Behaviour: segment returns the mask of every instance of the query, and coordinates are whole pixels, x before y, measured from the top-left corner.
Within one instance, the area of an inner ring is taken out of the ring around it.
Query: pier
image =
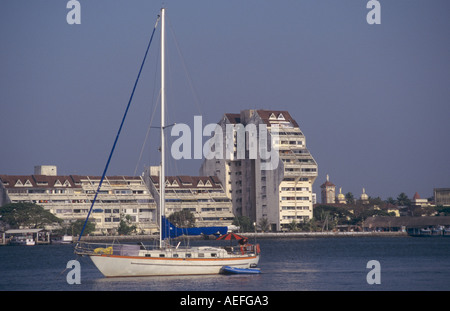
[[[250,238],[313,238],[339,237],[382,237],[407,236],[407,232],[368,232],[347,232],[339,231],[335,232],[329,231],[325,231],[323,232],[283,232],[251,233],[242,234]]]
[[[12,240],[15,238],[26,238],[34,241],[34,245],[50,244],[51,242],[50,236],[50,232],[46,231],[43,229],[11,229],[1,233],[0,241],[0,246],[10,245]]]
[[[241,235],[254,239],[265,239],[298,238],[330,238],[337,237],[335,238],[344,237],[399,237],[408,236],[407,232],[347,232],[332,232],[327,232],[254,232],[238,233]],[[81,241],[86,242],[112,242],[116,241],[121,242],[130,242],[151,241],[159,239],[157,235],[129,235],[125,236],[85,236],[81,237]],[[36,245],[47,244],[51,243],[50,237],[49,233],[44,239],[41,232],[41,238],[35,237]],[[9,244],[9,239],[5,233],[0,234],[0,246]],[[201,236],[190,236],[189,239],[194,240],[199,240],[206,239],[215,240],[214,236],[203,237]],[[186,239],[186,236],[182,236],[174,239],[175,240],[181,240]],[[74,242],[78,240],[78,237],[73,237]]]

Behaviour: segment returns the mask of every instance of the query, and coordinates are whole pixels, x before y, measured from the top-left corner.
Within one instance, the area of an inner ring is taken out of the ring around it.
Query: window
[[[284,178],[283,181],[295,181],[295,178]]]
[[[316,168],[302,168],[301,171],[304,172],[316,172]]]
[[[282,210],[295,210],[295,206],[282,206]]]
[[[307,187],[297,187],[296,190],[299,191],[309,191],[309,188]]]
[[[309,197],[298,197],[291,196],[287,197],[282,197],[281,200],[309,200]]]
[[[115,194],[118,195],[124,195],[130,194],[134,193],[130,190],[115,190]]]
[[[42,189],[38,190],[30,190],[32,189],[28,190],[28,193],[45,193],[45,190],[40,190]],[[26,190],[22,190],[25,191],[26,194]]]

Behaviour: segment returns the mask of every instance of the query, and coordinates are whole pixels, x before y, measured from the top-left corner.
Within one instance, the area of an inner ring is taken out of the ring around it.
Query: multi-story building
[[[92,205],[101,177],[97,176],[71,175],[66,176],[56,175],[56,167],[47,166],[44,170],[35,169],[35,175],[0,175],[0,206],[9,203],[32,202],[40,205],[68,224],[79,219],[85,220]],[[122,216],[129,215],[133,224],[137,226],[138,233],[149,234],[159,230],[159,214],[158,210],[159,202],[159,177],[147,173],[142,176],[107,176],[104,180],[89,218],[96,224],[95,234],[115,234]],[[217,177],[177,176],[166,178],[166,217],[174,212],[186,209],[192,212],[195,216],[197,226],[224,226],[231,225],[234,218],[231,201],[227,196]]]
[[[313,198],[312,187],[318,173],[316,162],[306,147],[305,137],[296,122],[287,111],[261,110],[245,110],[238,114],[226,114],[218,123],[223,134],[222,152],[216,153],[216,156],[205,160],[200,169],[200,175],[216,175],[224,186],[226,193],[232,200],[234,214],[248,217],[259,224],[268,223],[270,230],[275,231],[283,230],[293,222],[300,223],[311,219],[313,214]],[[270,146],[270,157],[261,153],[261,145]],[[263,137],[264,126],[267,130],[267,136]],[[271,166],[266,165],[270,162]]]
[[[440,205],[445,206],[450,206],[450,188],[434,188],[434,198],[436,206]]]
[[[87,216],[99,184],[101,177],[95,176],[67,175],[69,176],[56,175],[56,166],[52,174],[49,170],[41,170],[39,175],[0,175],[0,206],[7,203],[30,202],[39,204],[67,223],[80,219],[85,220]],[[141,176],[107,176],[104,180],[91,214],[89,219],[96,224],[96,233],[114,233],[118,226],[122,215],[130,215],[133,223],[136,224],[139,232],[147,233],[158,230],[155,222],[156,216],[156,204]],[[48,176],[41,173],[48,173]]]
[[[167,217],[176,212],[187,210],[193,213],[196,225],[201,227],[206,226],[227,226],[232,224],[234,217],[230,198],[227,196],[218,178],[214,176],[166,176],[165,189],[165,214]],[[145,175],[145,179],[152,195],[155,199],[156,203],[159,209],[159,199],[160,195],[159,188],[159,175],[153,175],[158,172],[153,166]]]

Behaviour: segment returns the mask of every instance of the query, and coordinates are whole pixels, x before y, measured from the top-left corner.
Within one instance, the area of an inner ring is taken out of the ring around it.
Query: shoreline
[[[409,235],[405,232],[273,232],[263,233],[248,232],[244,233],[236,233],[249,238],[266,239],[289,238],[329,238],[352,237],[406,237]],[[82,242],[93,242],[116,241],[132,242],[139,241],[149,241],[156,240],[160,237],[157,235],[132,235],[128,236],[83,236],[81,239]],[[214,236],[206,239],[200,236],[192,236],[188,239],[197,240],[214,240]],[[182,240],[187,237],[183,236],[172,240]],[[76,243],[77,237],[74,237],[74,243]]]

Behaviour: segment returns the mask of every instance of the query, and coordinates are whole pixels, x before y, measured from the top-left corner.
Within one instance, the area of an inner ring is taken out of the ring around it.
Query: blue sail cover
[[[183,228],[179,228],[172,224],[166,217],[162,217],[162,239],[173,238],[184,235],[214,235],[219,236],[227,233],[229,227],[203,227]]]

